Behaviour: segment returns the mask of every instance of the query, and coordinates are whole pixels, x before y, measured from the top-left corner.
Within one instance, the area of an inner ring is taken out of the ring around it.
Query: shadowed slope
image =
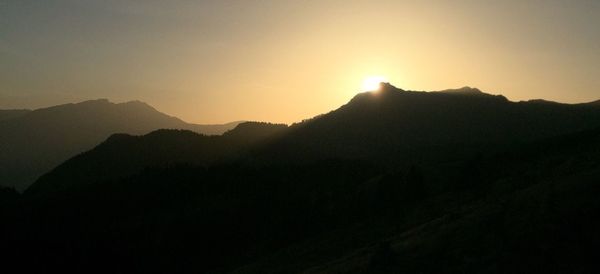
[[[212,164],[232,158],[243,150],[253,144],[287,129],[286,125],[250,122],[244,122],[221,136],[205,136],[190,131],[180,130],[160,130],[141,136],[134,136],[123,134],[115,134],[93,149],[70,159],[42,177],[25,192],[29,195],[44,193],[58,192],[83,185],[117,179],[132,175],[145,168],[154,167],[163,167],[178,164],[198,165],[202,166]]]
[[[381,91],[358,94],[347,104],[332,112],[292,126],[285,136],[275,141],[262,152],[265,159],[288,160],[301,160],[335,158],[358,159],[385,159],[401,157],[412,151],[437,148],[464,145],[475,147],[495,145],[505,145],[559,135],[600,126],[600,107],[589,105],[548,104],[536,102],[510,102],[505,97],[486,94],[476,89],[466,88],[436,92],[421,92],[405,91],[386,84]]]
[[[600,244],[596,232],[600,227],[597,217],[600,212],[600,201],[596,198],[600,190],[600,128],[523,144],[497,154],[490,154],[473,164],[469,164],[470,172],[477,174],[477,180],[465,188],[427,197],[422,196],[414,203],[406,203],[405,189],[399,189],[392,184],[402,184],[402,178],[389,173],[365,183],[383,189],[380,198],[390,197],[384,208],[401,213],[383,223],[368,221],[361,225],[347,226],[295,244],[238,269],[232,273],[459,273],[593,273],[600,270],[593,255]],[[436,182],[425,172],[422,183],[431,188],[431,183],[452,184],[469,178],[454,179],[450,176]],[[377,200],[364,205],[376,208]],[[383,214],[377,208],[373,214]]]
[[[24,110],[0,110],[0,122],[5,121],[3,120],[8,120],[20,117],[30,112],[31,112],[31,110],[27,110],[23,109]]]
[[[598,238],[600,203],[597,197],[600,174],[600,129],[527,143],[496,154],[486,154],[474,161],[464,157],[451,168],[442,166],[383,169],[353,161],[326,161],[305,165],[279,165],[252,167],[229,164],[206,167],[178,166],[145,170],[137,175],[101,184],[83,184],[57,196],[25,197],[30,203],[16,209],[29,214],[15,232],[1,234],[17,239],[18,255],[28,254],[49,268],[72,272],[94,265],[91,272],[158,273],[426,273],[595,273],[599,270],[592,252],[600,245]],[[180,141],[197,138],[180,131]],[[432,172],[443,172],[442,179],[433,178]],[[23,264],[25,268],[35,269],[41,264]]]

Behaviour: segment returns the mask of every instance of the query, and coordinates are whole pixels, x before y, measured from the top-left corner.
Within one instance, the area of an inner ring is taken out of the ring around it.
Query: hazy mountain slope
[[[439,157],[438,147],[458,145],[468,145],[474,147],[491,147],[495,145],[504,145],[564,134],[600,126],[600,107],[591,104],[571,105],[555,103],[551,104],[536,101],[528,102],[511,102],[502,96],[495,96],[483,93],[476,89],[467,88],[437,92],[416,92],[400,90],[388,84],[378,93],[363,93],[355,96],[350,102],[336,110],[299,124],[293,125],[285,136],[269,145],[261,152],[265,159],[288,160],[295,161],[302,160],[336,158],[359,159],[385,159],[403,157],[409,157],[408,151],[420,151],[416,157],[423,157],[423,149],[433,150],[435,157]]]
[[[5,120],[9,120],[11,119],[20,117],[30,112],[32,110],[28,110],[22,109],[24,110],[0,110],[0,122]]]
[[[212,124],[208,125],[200,124],[190,124],[189,130],[202,134],[207,135],[220,135],[234,128],[239,124],[244,122],[246,121],[236,121],[232,122],[223,124]]]
[[[157,129],[165,128],[199,130],[208,130],[211,134],[235,125],[219,125],[215,127],[189,124],[184,122],[177,118],[159,112],[147,104],[137,101],[118,104],[111,103],[107,100],[95,100],[74,104],[69,104],[51,107],[28,112],[8,120],[0,121],[0,185],[15,187],[19,190],[23,190],[36,179],[70,157],[89,149],[115,133],[144,134]]]
[[[142,136],[134,136],[123,134],[113,135],[95,148],[70,159],[39,179],[27,190],[26,194],[33,195],[44,193],[59,192],[74,187],[78,187],[82,184],[89,184],[131,176],[145,168],[152,167],[163,167],[176,164],[201,165],[213,164],[233,157],[244,149],[253,144],[287,129],[286,125],[250,122],[245,122],[220,136],[204,136],[190,131],[174,130],[158,130]]]

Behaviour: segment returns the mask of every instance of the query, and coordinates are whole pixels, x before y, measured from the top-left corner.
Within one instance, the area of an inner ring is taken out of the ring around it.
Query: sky
[[[372,75],[383,76],[396,86],[408,90],[438,90],[471,86],[493,94],[502,94],[514,101],[540,98],[569,103],[600,100],[600,1],[522,1],[403,1],[265,0],[259,1],[59,0],[0,0],[0,109],[35,108],[100,98],[118,102],[141,100],[164,112],[194,123],[221,123],[238,120],[249,120],[292,123],[335,109],[348,101],[361,90],[363,79]]]

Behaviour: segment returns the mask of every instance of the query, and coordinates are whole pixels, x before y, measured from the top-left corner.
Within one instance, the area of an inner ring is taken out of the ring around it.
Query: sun
[[[363,80],[362,86],[362,90],[365,91],[376,91],[380,89],[380,85],[383,81],[383,83],[388,82],[386,78],[382,76],[369,76]]]

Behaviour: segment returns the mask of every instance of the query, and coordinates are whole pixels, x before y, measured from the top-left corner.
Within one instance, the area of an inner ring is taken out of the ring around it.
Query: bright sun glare
[[[380,89],[380,83],[384,82],[388,82],[386,78],[382,76],[371,76],[364,79],[362,85],[362,90],[365,91],[375,91]]]

